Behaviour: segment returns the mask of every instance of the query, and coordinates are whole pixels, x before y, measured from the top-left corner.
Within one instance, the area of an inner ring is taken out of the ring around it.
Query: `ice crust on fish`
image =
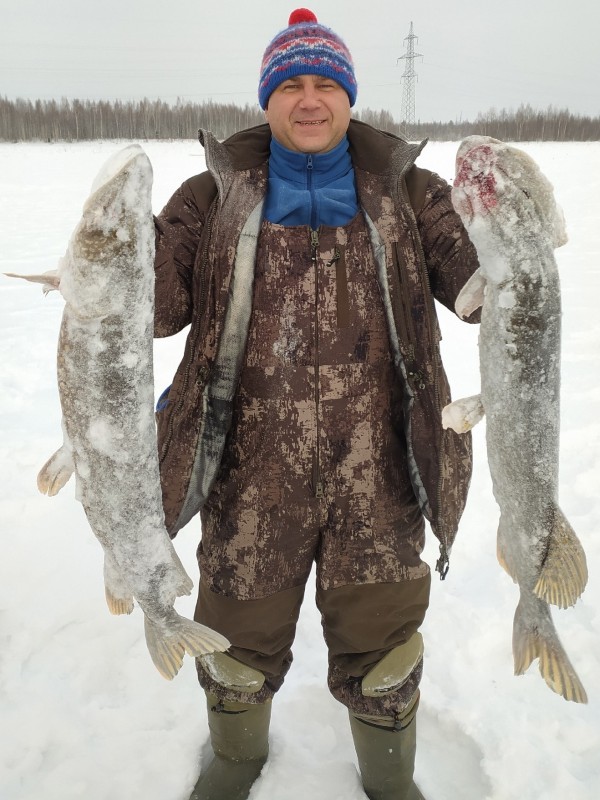
[[[176,597],[190,594],[194,584],[183,567],[164,526],[153,406],[154,228],[151,206],[152,168],[143,148],[133,144],[117,153],[101,168],[57,272],[26,278],[59,289],[66,302],[59,339],[57,372],[63,415],[63,445],[46,463],[37,478],[40,491],[54,496],[75,472],[77,498],[83,505],[88,520],[105,553],[104,573],[107,603],[112,614],[131,613],[134,597],[144,612],[146,641],[153,661],[163,676],[170,679],[178,673],[185,653],[196,656],[227,649],[230,643],[220,634],[179,615],[173,607]]]
[[[527,153],[491,138],[474,136],[463,141],[458,150],[452,200],[477,250],[480,268],[461,291],[456,304],[457,313],[466,317],[482,305],[479,345],[482,395],[454,402],[443,410],[443,425],[460,433],[470,428],[477,415],[486,415],[487,452],[494,494],[499,506],[498,560],[521,588],[513,626],[513,651],[516,674],[523,674],[537,657],[541,673],[549,687],[570,701],[587,702],[587,695],[557,636],[548,603],[563,608],[574,604],[583,592],[588,578],[584,550],[558,503],[561,300],[559,278],[553,250],[567,241],[564,217],[555,200],[552,186]]]

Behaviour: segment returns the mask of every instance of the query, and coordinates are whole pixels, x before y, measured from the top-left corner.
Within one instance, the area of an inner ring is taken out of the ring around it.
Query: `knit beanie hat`
[[[321,25],[312,11],[301,7],[291,13],[287,27],[275,36],[268,46],[264,54],[261,69],[258,95],[261,108],[265,109],[271,94],[281,83],[292,77],[305,74],[311,74],[333,79],[346,90],[352,107],[356,101],[357,87],[351,55],[345,44],[332,30]]]

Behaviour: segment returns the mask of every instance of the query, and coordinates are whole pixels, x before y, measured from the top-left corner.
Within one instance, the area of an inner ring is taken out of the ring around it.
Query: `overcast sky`
[[[414,49],[424,56],[414,61],[417,74],[415,116],[422,121],[472,119],[491,108],[515,109],[524,102],[542,110],[551,105],[582,114],[600,116],[600,5],[594,0],[419,0],[344,0],[310,0],[306,4],[322,22],[343,37],[353,55],[359,87],[357,108],[387,109],[400,120],[404,61],[397,61],[403,54],[411,20],[418,38]],[[178,98],[255,104],[260,59],[269,40],[285,25],[295,2],[276,0],[100,0],[0,0],[0,95],[13,98],[141,99],[145,97],[173,102]]]

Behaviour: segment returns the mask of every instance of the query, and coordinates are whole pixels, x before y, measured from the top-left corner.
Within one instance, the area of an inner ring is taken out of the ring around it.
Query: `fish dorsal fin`
[[[548,544],[548,549],[534,592],[540,599],[564,609],[574,604],[583,592],[587,583],[588,573],[585,554],[582,546],[570,524],[560,509],[556,507],[554,514],[554,520]]]

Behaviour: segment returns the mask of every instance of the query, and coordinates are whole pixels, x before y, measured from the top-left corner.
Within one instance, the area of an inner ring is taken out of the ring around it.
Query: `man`
[[[202,131],[208,171],[184,183],[157,219],[156,336],[172,335],[191,322],[184,358],[157,414],[166,524],[172,536],[200,510],[203,536],[198,551],[201,576],[196,619],[229,637],[231,651],[198,660],[199,681],[207,693],[213,760],[203,769],[191,798],[239,800],[246,798],[266,759],[271,701],[290,665],[292,642],[305,584],[314,561],[317,567],[317,600],[329,654],[328,687],[347,708],[366,795],[379,800],[423,798],[413,781],[416,713],[423,652],[419,629],[428,606],[430,570],[421,559],[426,517],[441,542],[440,570],[443,574],[465,501],[471,466],[470,440],[441,428],[441,410],[450,397],[441,363],[434,297],[452,309],[457,294],[477,266],[476,254],[449,200],[449,187],[437,176],[412,165],[422,148],[349,119],[357,88],[350,52],[337,35],[301,8],[267,47],[261,69],[258,97],[268,123],[220,142]]]

